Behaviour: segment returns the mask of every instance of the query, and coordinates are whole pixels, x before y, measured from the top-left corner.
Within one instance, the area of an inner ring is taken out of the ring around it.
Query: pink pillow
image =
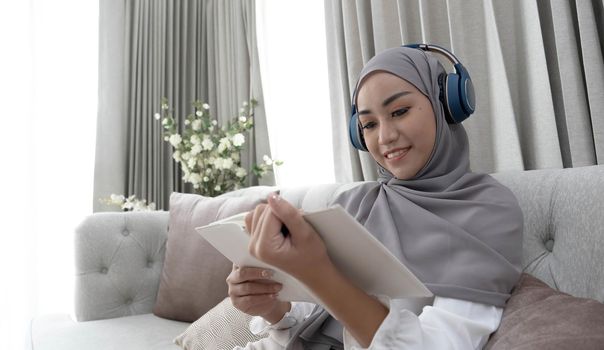
[[[170,198],[168,238],[167,238],[165,258],[156,301],[153,312],[156,316],[186,322],[192,322],[196,320],[224,299],[227,295],[227,286],[225,281],[232,268],[232,263],[216,250],[196,232],[193,228],[208,224],[217,220],[250,210],[263,201],[273,189],[268,187],[239,197],[220,196],[213,198],[193,194],[173,193]]]
[[[563,350],[561,349],[579,350],[604,349],[604,304],[592,299],[574,297],[568,294],[553,289],[543,282],[529,274],[523,273],[510,298],[506,304],[499,329],[492,334],[484,349],[489,350],[534,349]]]

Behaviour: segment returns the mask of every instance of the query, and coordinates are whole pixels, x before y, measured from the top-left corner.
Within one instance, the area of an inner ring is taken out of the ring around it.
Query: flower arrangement
[[[184,181],[192,184],[195,191],[199,194],[212,197],[244,187],[245,181],[249,172],[241,166],[241,150],[246,140],[246,135],[254,126],[254,109],[257,105],[257,101],[253,99],[243,102],[239,111],[239,115],[221,127],[211,115],[209,105],[198,100],[192,103],[193,112],[186,117],[182,134],[178,132],[178,126],[170,111],[170,107],[167,99],[163,98],[161,104],[161,113],[155,113],[155,119],[162,121],[164,141],[169,142],[173,149],[173,158],[182,167]],[[272,167],[282,165],[282,161],[272,160],[269,156],[264,155],[262,164],[253,164],[251,171],[258,179],[268,172],[273,170]]]
[[[156,204],[152,202],[147,205],[146,200],[139,199],[134,195],[127,197],[121,195],[111,194],[109,198],[101,199],[101,202],[108,205],[116,206],[120,207],[124,211],[152,211],[156,209],[155,205]]]

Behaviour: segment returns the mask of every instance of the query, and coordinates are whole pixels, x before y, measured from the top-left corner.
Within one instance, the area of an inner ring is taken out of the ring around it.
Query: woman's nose
[[[379,130],[379,136],[378,140],[379,144],[386,145],[396,140],[398,136],[398,133],[395,127],[390,123],[380,123]]]

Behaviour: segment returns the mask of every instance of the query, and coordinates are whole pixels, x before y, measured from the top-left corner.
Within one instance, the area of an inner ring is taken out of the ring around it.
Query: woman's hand
[[[288,273],[304,282],[308,278],[312,278],[320,269],[331,265],[324,243],[312,226],[303,218],[299,210],[275,194],[270,194],[268,200],[268,204],[260,204],[254,210],[249,212],[245,218],[246,227],[251,237],[249,248],[251,255]],[[288,228],[289,234],[285,235],[281,233],[282,223]]]
[[[231,299],[233,306],[245,313],[254,316],[260,316],[272,324],[278,322],[291,307],[290,303],[277,300],[276,295],[281,290],[282,285],[270,279],[272,272],[263,268],[247,267],[240,267],[233,265],[232,271],[226,279],[228,286],[228,294]]]

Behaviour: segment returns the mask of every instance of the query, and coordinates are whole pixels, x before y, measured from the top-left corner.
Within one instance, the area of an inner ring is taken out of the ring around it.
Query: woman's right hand
[[[228,287],[228,294],[233,305],[238,309],[247,314],[254,316],[260,316],[273,325],[283,318],[284,314],[290,310],[291,306],[290,302],[285,302],[277,300],[277,295],[283,286],[279,283],[271,280],[272,271],[266,269],[253,267],[240,267],[234,264],[231,272],[226,280]]]

